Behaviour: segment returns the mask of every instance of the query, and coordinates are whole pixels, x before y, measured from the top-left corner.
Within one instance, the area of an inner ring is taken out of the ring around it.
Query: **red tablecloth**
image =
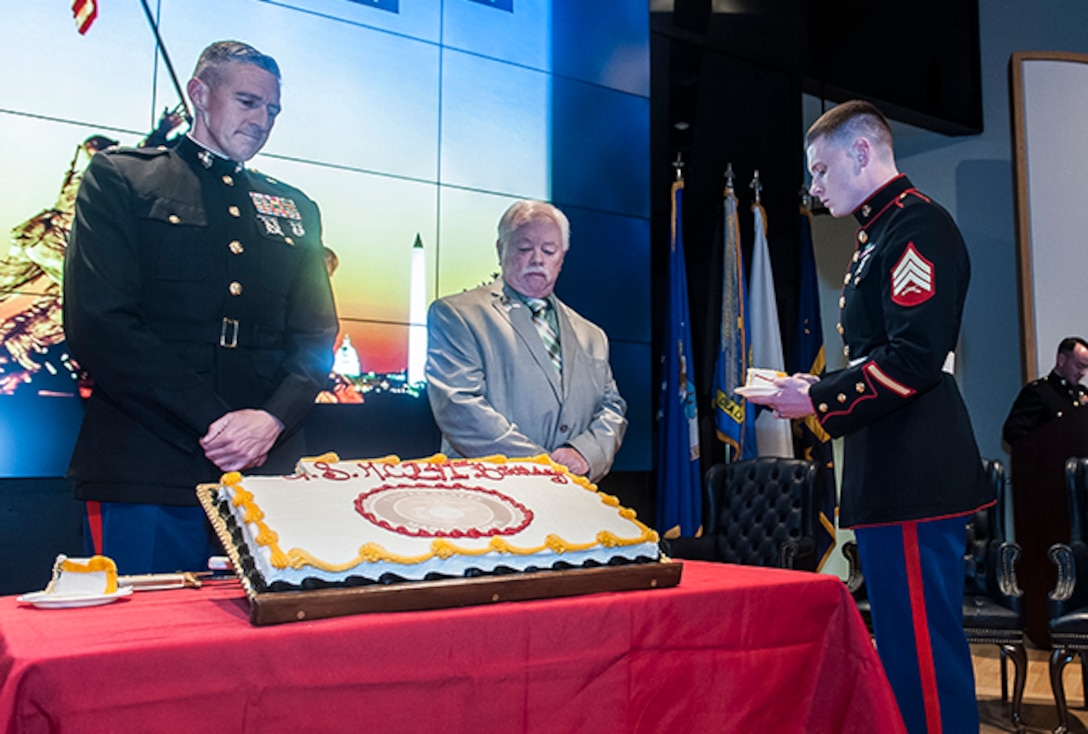
[[[688,561],[679,587],[434,611],[360,615],[266,627],[250,626],[247,602],[236,582],[222,582],[197,590],[143,592],[100,608],[41,610],[0,598],[0,730],[7,732],[255,732],[438,732],[442,734],[518,732],[716,732],[891,733],[903,731],[893,697],[861,619],[841,581],[830,576]]]

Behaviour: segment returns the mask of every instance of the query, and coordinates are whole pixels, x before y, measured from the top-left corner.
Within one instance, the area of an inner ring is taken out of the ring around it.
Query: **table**
[[[247,601],[235,580],[220,581],[198,590],[143,592],[99,608],[41,610],[0,597],[0,731],[9,733],[70,732],[292,732],[576,732],[793,732],[837,734],[903,731],[890,687],[854,604],[839,578],[810,573],[687,561],[679,587],[441,610],[359,615],[262,627],[249,625]]]

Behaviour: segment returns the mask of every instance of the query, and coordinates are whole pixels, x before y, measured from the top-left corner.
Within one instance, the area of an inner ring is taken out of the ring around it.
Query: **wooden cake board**
[[[215,493],[216,485],[201,485],[197,490],[199,499],[232,561],[250,603],[250,623],[259,626],[363,613],[425,610],[480,605],[503,602],[575,596],[601,592],[644,590],[674,587],[679,585],[683,564],[669,560],[648,563],[485,576],[325,589],[270,592],[256,592],[243,570],[239,551],[216,504]]]
[[[304,591],[249,593],[251,623],[257,626],[370,612],[412,611],[581,595],[607,591],[622,591],[673,587],[679,583],[683,564],[672,562],[642,564],[451,579]]]

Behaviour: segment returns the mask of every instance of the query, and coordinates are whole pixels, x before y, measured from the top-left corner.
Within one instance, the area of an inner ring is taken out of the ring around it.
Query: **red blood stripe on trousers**
[[[935,667],[926,612],[925,596],[916,523],[908,523],[903,525],[903,545],[916,648],[928,734],[941,734],[941,714]]]

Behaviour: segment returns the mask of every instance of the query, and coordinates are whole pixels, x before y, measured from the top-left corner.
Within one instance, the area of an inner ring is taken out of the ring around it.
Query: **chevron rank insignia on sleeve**
[[[891,289],[893,302],[900,306],[909,307],[921,304],[934,295],[934,268],[931,262],[922,257],[911,241],[891,272]]]

